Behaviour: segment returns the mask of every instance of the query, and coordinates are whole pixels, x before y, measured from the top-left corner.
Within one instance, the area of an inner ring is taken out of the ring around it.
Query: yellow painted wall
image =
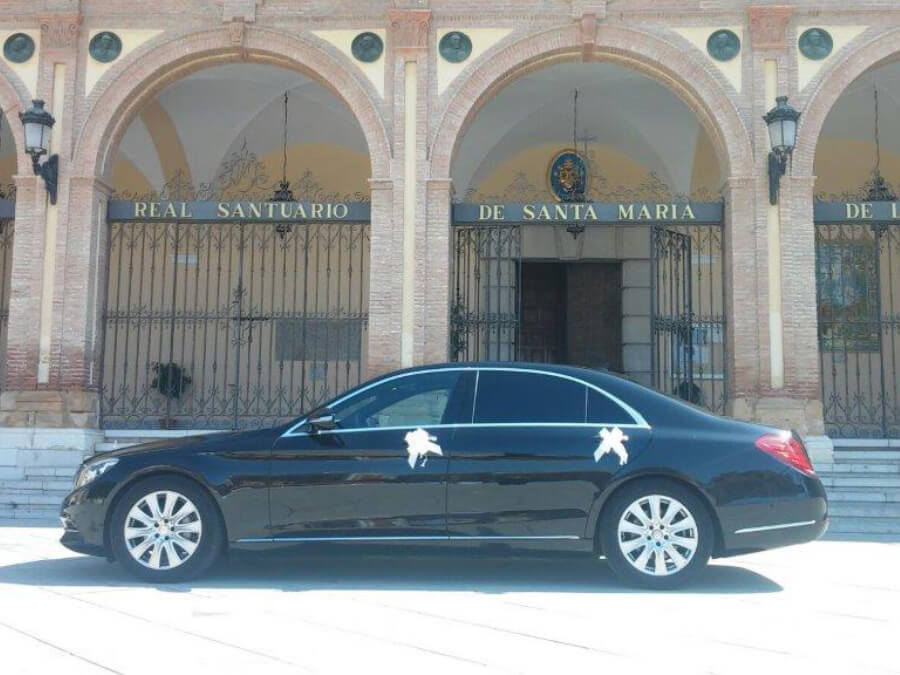
[[[11,153],[8,153],[0,156],[0,189],[6,190],[9,185],[13,184],[12,176],[16,174],[16,159],[15,155]]]
[[[299,184],[299,179],[309,170],[319,190],[308,198],[321,200],[338,197],[344,199],[369,199],[368,179],[371,173],[369,155],[340,146],[318,145],[291,146],[288,151],[288,176],[296,198],[302,200],[307,198],[306,189],[315,189],[311,184]],[[225,193],[224,198],[238,198],[242,191],[250,190],[256,196],[274,188],[281,176],[282,154],[280,150],[258,157],[263,173],[250,172],[245,174]],[[163,187],[151,185],[147,178],[125,157],[119,155],[114,161],[111,176],[111,184],[115,193],[122,195],[144,195]],[[165,167],[178,167],[178,162],[173,158],[163,158],[161,165]],[[198,182],[208,182],[216,177],[203,177],[202,181],[194,180],[194,188],[198,187]],[[173,175],[170,171],[166,176],[167,181],[173,180]],[[254,189],[254,181],[258,181]]]
[[[814,173],[816,177],[815,194],[831,194],[838,195],[846,191],[857,192],[870,177],[875,161],[875,147],[872,142],[853,139],[824,137],[819,140],[814,163]],[[896,190],[900,188],[900,154],[881,149],[881,173]]]
[[[556,144],[544,144],[523,150],[491,170],[475,188],[472,197],[482,201],[528,199],[552,199],[547,183],[547,171],[552,158],[563,148]],[[591,175],[588,188],[589,198],[597,201],[610,200],[612,195],[624,195],[639,189],[651,180],[650,170],[630,156],[606,145],[595,144],[588,146],[588,153],[591,163]],[[705,192],[714,199],[721,181],[718,164],[710,141],[705,135],[701,135],[693,161],[694,173],[691,184],[692,193]],[[466,195],[456,195],[460,199]]]

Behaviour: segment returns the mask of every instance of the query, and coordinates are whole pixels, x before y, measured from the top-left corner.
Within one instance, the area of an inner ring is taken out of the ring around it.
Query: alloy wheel
[[[124,539],[127,550],[133,559],[143,566],[153,570],[167,570],[180,566],[192,557],[200,542],[203,531],[203,523],[198,509],[192,501],[178,491],[153,491],[139,499],[128,512],[124,524]]]
[[[679,572],[689,564],[697,549],[699,540],[697,523],[685,505],[670,496],[651,494],[636,499],[624,511],[617,526],[617,541],[622,554],[632,567],[644,574],[655,576],[667,576]]]

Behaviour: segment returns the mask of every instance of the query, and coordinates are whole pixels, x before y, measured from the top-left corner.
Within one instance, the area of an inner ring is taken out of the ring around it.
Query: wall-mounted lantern
[[[24,127],[25,145],[25,150],[32,158],[34,174],[42,177],[50,197],[50,204],[56,204],[58,175],[58,154],[53,154],[41,165],[39,161],[41,156],[49,153],[50,137],[55,120],[51,114],[44,109],[44,101],[36,98],[32,103],[32,107],[18,115]]]
[[[775,205],[778,201],[780,179],[785,174],[788,159],[796,144],[796,138],[797,122],[801,113],[787,103],[787,96],[778,96],[776,100],[776,106],[767,113],[763,118],[767,125],[768,129],[771,150],[768,158],[769,192],[770,204]]]

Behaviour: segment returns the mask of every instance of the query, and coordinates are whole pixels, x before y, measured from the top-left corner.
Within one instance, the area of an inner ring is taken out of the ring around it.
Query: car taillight
[[[790,432],[764,434],[754,442],[757,448],[808,475],[816,475],[808,455],[802,443]]]

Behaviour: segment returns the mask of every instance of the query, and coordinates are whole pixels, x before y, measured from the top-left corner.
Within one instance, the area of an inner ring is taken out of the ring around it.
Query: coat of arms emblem
[[[564,202],[577,202],[584,201],[587,188],[587,166],[583,158],[576,152],[572,150],[565,150],[557,154],[551,161],[548,170],[548,186],[555,199]]]

